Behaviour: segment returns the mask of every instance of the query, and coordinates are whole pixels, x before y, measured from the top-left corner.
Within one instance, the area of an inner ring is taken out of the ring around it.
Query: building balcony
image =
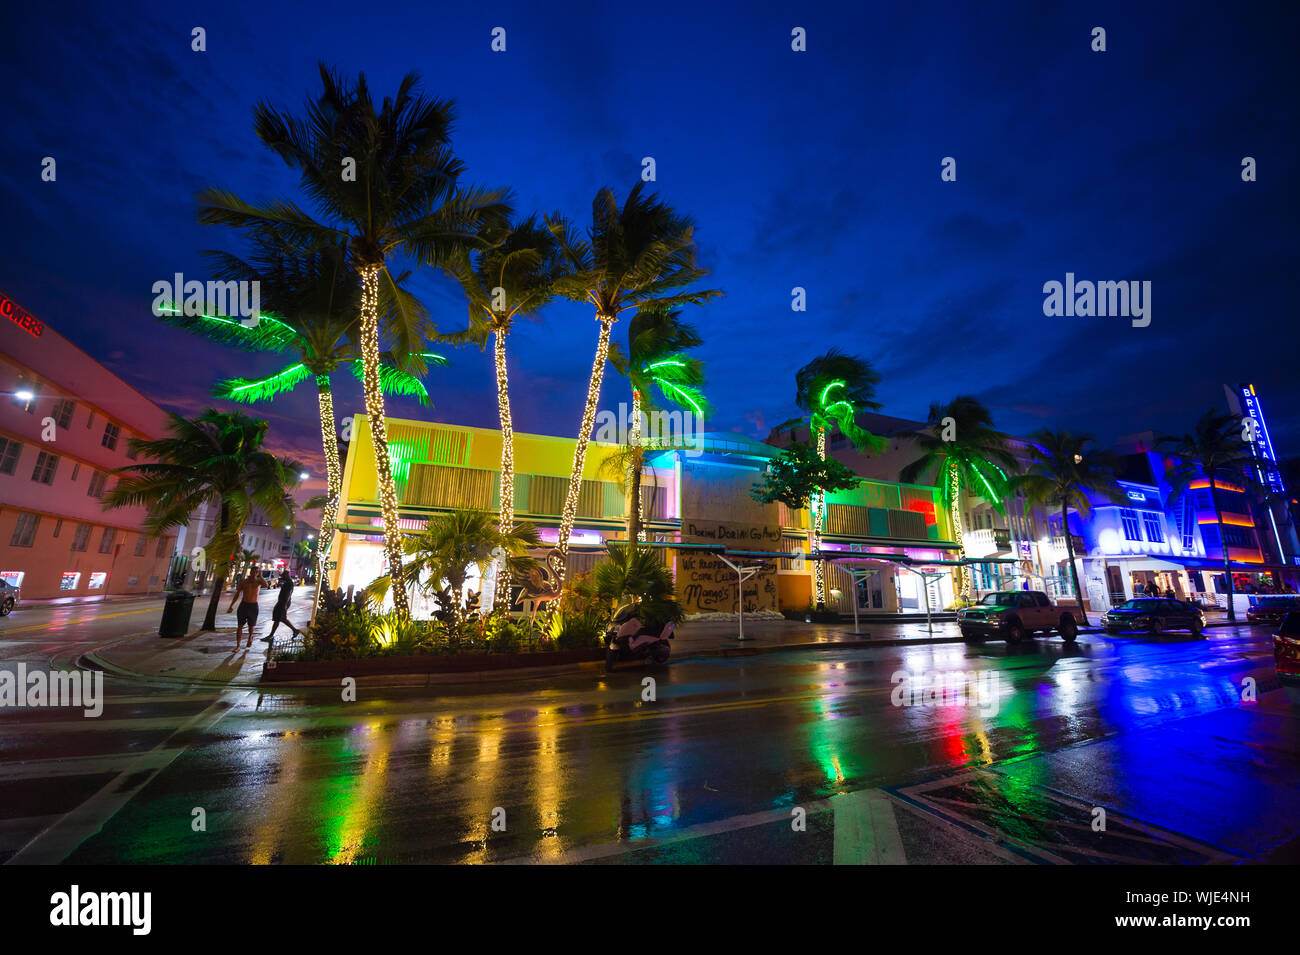
[[[1058,562],[1069,559],[1065,535],[1054,535],[1051,539],[1051,548],[1050,559]],[[1082,538],[1078,535],[1071,535],[1073,550],[1075,557],[1085,556],[1087,552]]]
[[[1009,530],[1004,528],[983,528],[965,532],[963,536],[963,543],[967,556],[975,559],[991,557],[1013,557]]]

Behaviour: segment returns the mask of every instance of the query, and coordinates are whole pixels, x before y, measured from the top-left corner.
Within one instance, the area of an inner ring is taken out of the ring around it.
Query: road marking
[[[72,625],[96,623],[101,620],[144,613],[157,612],[157,608],[151,607],[138,610],[116,612],[118,613],[97,615],[90,617],[82,617],[77,619],[57,622],[51,621],[44,624],[36,624],[3,631],[1,635],[7,635],[39,630],[60,630]]]
[[[831,797],[830,802],[834,815],[834,844],[833,861],[835,865],[905,865],[907,861],[890,797],[879,789],[872,789]]]

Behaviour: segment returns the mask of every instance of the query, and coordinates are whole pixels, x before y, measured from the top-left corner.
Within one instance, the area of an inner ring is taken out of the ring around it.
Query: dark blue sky
[[[832,345],[870,359],[881,373],[884,413],[921,417],[931,401],[973,392],[1013,434],[1045,426],[1092,431],[1105,440],[1129,431],[1185,431],[1206,407],[1223,407],[1222,382],[1255,382],[1281,453],[1300,453],[1296,365],[1297,237],[1297,5],[1160,3],[888,4],[655,4],[204,3],[8,6],[0,33],[4,74],[0,287],[167,407],[198,410],[213,378],[271,373],[278,361],[203,345],[150,316],[151,284],[178,271],[205,278],[201,249],[236,246],[231,234],[194,224],[193,194],[216,184],[253,199],[296,194],[297,178],[252,135],[251,109],[259,98],[296,109],[318,85],[318,59],[389,92],[408,69],[422,73],[425,91],[459,103],[454,145],[474,182],[514,187],[519,210],[559,209],[582,221],[599,186],[625,193],[653,155],[662,196],[696,220],[701,259],[727,296],[691,315],[703,332],[715,427],[759,434],[793,414],[794,370]],[[512,337],[516,429],[570,435],[577,426],[597,328],[587,306],[559,304]],[[1044,318],[1042,285],[1070,271],[1083,279],[1152,281],[1152,324],[1140,329],[1121,318]],[[464,349],[428,380],[438,419],[490,427],[497,423],[489,356]],[[307,389],[269,410],[276,444],[320,465],[314,398]],[[464,304],[450,283],[426,271],[415,282],[446,330],[464,323]],[[359,387],[340,381],[340,415],[360,409]],[[625,385],[608,377],[602,407],[624,400]],[[808,29],[808,53],[790,51],[791,27]],[[940,182],[941,157],[956,157],[958,182]],[[58,182],[40,182],[40,159],[57,158]],[[791,313],[790,289],[807,288],[808,312]],[[191,27],[207,29],[207,53],[190,52]],[[1240,181],[1242,156],[1257,158],[1258,182]],[[1107,28],[1107,53],[1091,52],[1092,27]],[[507,53],[489,50],[494,26],[507,28]],[[427,415],[413,403],[393,400],[393,414]]]

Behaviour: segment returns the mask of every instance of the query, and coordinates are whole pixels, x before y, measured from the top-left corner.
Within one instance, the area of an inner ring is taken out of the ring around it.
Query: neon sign
[[[1272,488],[1281,493],[1286,492],[1276,465],[1277,461],[1258,398],[1252,385],[1247,384],[1240,387],[1240,392],[1245,410],[1255,424],[1253,435],[1252,450],[1255,456],[1272,465],[1263,468],[1265,479]]]
[[[12,321],[35,337],[40,337],[43,331],[43,323],[32,314],[6,295],[0,293],[0,315]]]

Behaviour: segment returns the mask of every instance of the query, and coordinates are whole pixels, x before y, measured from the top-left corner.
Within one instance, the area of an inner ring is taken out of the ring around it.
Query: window
[[[17,463],[22,447],[21,443],[10,439],[0,438],[0,473],[11,475],[15,473]]]
[[[1165,539],[1162,523],[1162,515],[1152,512],[1143,512],[1142,516],[1143,524],[1146,534],[1147,540],[1155,543],[1163,543]]]
[[[74,481],[76,480],[79,474],[80,462],[74,462],[74,467],[71,476],[71,480]]]
[[[90,589],[102,589],[105,583],[107,576],[107,572],[95,572],[90,575],[88,585]]]
[[[80,572],[64,572],[61,579],[60,590],[67,591],[76,590],[78,586],[80,576]]]
[[[106,474],[96,471],[92,476],[89,484],[88,495],[97,498],[102,498],[104,491],[106,480]]]
[[[1120,512],[1125,538],[1129,541],[1140,541],[1144,538],[1142,538],[1136,511],[1132,509],[1124,508]]]
[[[133,461],[138,458],[138,451],[133,442],[130,438],[128,438],[126,452],[127,459]]]
[[[78,523],[78,525],[71,548],[72,551],[77,552],[86,551],[92,527],[89,523]]]
[[[19,513],[11,541],[11,546],[19,546],[28,547],[32,546],[39,523],[39,518],[36,514],[24,513]]]
[[[61,399],[56,402],[52,411],[52,417],[55,419],[57,426],[65,430],[69,428],[75,408],[75,402],[69,399]]]
[[[63,519],[57,519],[53,535],[54,538],[58,538],[60,534],[63,522]]]
[[[110,450],[116,449],[120,434],[120,427],[110,422],[107,422],[105,428],[101,441],[102,446]]]
[[[32,474],[32,481],[48,485],[52,484],[59,459],[58,456],[41,451]]]
[[[90,410],[86,425],[87,429],[91,428],[93,424],[95,416],[93,411]]]
[[[139,557],[144,556],[147,543],[147,537],[143,534],[138,534],[134,554],[135,557]]]
[[[110,527],[105,527],[103,530],[99,547],[99,553],[104,554],[111,553],[115,537],[115,529]]]
[[[166,537],[159,537],[155,555],[157,557],[163,557],[166,553],[170,538]]]

